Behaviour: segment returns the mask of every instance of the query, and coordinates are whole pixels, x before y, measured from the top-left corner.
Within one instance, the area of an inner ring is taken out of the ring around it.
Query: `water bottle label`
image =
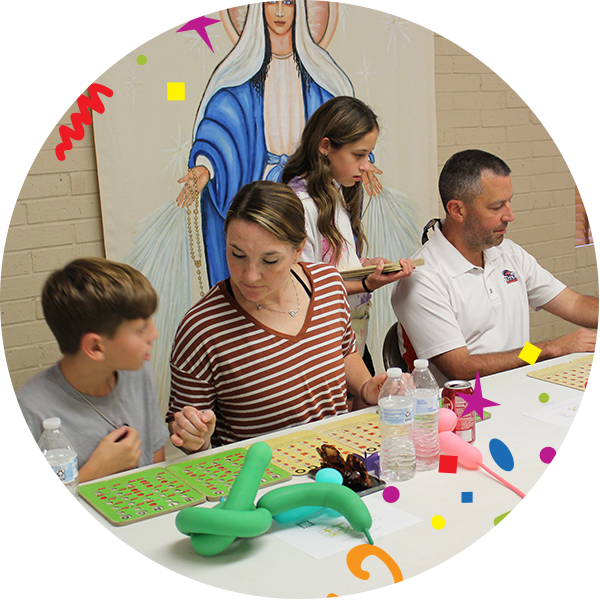
[[[37,482],[46,485],[53,485],[59,483],[71,483],[77,476],[77,459],[73,458],[72,460],[61,465],[35,465],[35,477]]]
[[[387,408],[382,411],[380,406],[380,416],[386,424],[393,425],[402,425],[411,423],[414,419],[413,411],[413,407],[411,406],[406,408],[401,409]]]
[[[439,409],[439,403],[438,396],[428,396],[430,397],[415,398],[415,411],[417,415],[428,414],[436,413]]]

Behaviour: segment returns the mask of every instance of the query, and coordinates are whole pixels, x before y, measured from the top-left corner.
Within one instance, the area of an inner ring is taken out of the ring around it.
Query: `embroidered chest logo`
[[[504,270],[503,269],[502,274],[507,284],[518,281],[518,280],[517,276],[515,272],[510,270]]]

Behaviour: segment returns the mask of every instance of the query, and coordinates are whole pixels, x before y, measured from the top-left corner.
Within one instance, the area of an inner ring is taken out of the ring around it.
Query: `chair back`
[[[409,371],[407,365],[400,352],[398,337],[398,323],[396,322],[391,326],[386,335],[384,340],[382,353],[383,355],[383,363],[386,370],[392,367],[400,367],[405,372]]]

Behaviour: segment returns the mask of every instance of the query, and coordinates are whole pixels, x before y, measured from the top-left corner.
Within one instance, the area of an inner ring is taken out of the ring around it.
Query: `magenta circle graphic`
[[[397,487],[393,486],[389,486],[384,489],[383,494],[383,498],[386,502],[390,503],[394,503],[398,500],[400,496],[400,492]]]
[[[547,464],[551,463],[554,458],[556,454],[556,450],[554,448],[550,447],[546,447],[541,450],[540,454],[540,458],[543,462]]]

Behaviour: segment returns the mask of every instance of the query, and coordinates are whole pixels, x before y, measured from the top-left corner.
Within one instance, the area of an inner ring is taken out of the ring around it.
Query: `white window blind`
[[[576,155],[575,190],[575,217],[576,221],[575,244],[579,245],[600,242],[600,0],[575,0],[575,133]]]

